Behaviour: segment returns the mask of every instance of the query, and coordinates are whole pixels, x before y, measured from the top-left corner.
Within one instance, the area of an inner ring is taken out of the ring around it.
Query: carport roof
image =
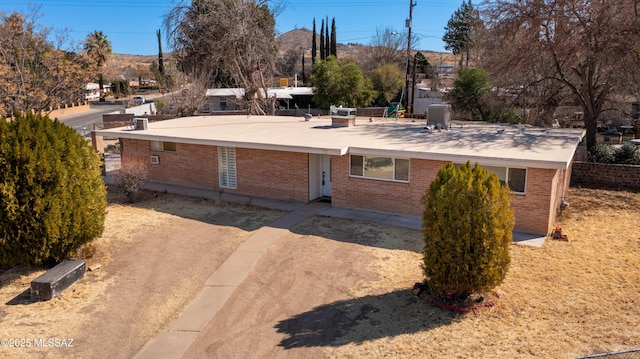
[[[268,116],[197,116],[150,123],[148,130],[133,130],[129,127],[96,131],[100,136],[196,144],[334,155],[357,154],[464,162],[469,161],[486,165],[562,169],[568,168],[576,149],[584,134],[584,129],[561,129],[526,127],[521,131],[515,126],[479,124],[453,125],[447,130],[429,132],[425,127],[424,120],[414,122],[377,119],[372,122],[358,119],[354,127],[331,127],[331,119],[315,117],[308,121],[298,117]]]

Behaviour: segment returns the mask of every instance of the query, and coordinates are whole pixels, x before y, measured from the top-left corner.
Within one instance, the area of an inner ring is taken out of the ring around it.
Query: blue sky
[[[40,6],[39,24],[55,29],[67,29],[71,38],[67,45],[81,43],[87,35],[95,30],[103,31],[112,44],[114,53],[123,54],[152,55],[157,53],[157,43],[156,32],[159,28],[164,35],[163,18],[175,4],[175,0],[0,0],[0,12],[29,12],[29,3]],[[377,29],[391,28],[395,31],[401,32],[405,30],[405,20],[409,15],[409,0],[283,0],[286,8],[276,17],[276,32],[283,33],[296,28],[311,28],[314,16],[319,32],[321,19],[328,17],[330,23],[332,18],[336,19],[337,39],[338,43],[354,43],[369,44]],[[413,0],[418,3],[413,9],[412,31],[421,39],[418,44],[411,47],[421,50],[444,51],[442,37],[447,22],[455,10],[462,4],[462,0]],[[170,51],[165,42],[163,51]]]

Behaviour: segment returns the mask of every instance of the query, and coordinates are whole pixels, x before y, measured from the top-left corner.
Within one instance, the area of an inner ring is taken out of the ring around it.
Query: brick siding
[[[349,177],[349,155],[333,158],[332,177],[332,205],[340,207],[365,209],[378,211],[421,216],[423,211],[421,200],[439,170],[447,162],[429,160],[411,159],[410,178],[409,183],[395,182],[353,177]],[[516,220],[515,229],[523,232],[547,235],[554,224],[559,206],[569,184],[570,171],[546,169],[527,168],[526,195],[513,195],[511,204]]]
[[[124,164],[130,157],[139,156],[149,164],[149,155],[158,155],[161,163],[152,166],[148,179],[155,182],[181,185],[247,195],[307,202],[309,198],[308,163],[308,155],[303,153],[236,148],[237,189],[223,188],[219,187],[218,168],[218,147],[211,146],[177,143],[175,152],[167,151],[150,151],[148,140],[122,139],[122,156]]]
[[[332,186],[332,205],[338,207],[362,209],[393,213],[421,216],[423,211],[422,197],[439,170],[447,162],[431,160],[410,159],[410,181],[405,183],[353,177],[349,176],[349,155],[332,156],[331,166]],[[237,189],[223,188],[224,192],[269,198],[307,202],[309,198],[309,155],[304,153],[236,148]],[[151,181],[203,188],[220,191],[218,176],[218,149],[214,146],[195,145],[176,143],[176,152],[165,152],[149,151],[149,141],[123,139],[122,157],[124,162],[133,155],[142,156],[147,162],[150,155],[159,155],[161,164],[153,165],[149,177]],[[569,182],[571,170],[560,170],[527,168],[526,195],[514,195],[511,203],[516,219],[515,230],[538,234],[548,234],[554,224],[557,212]]]
[[[238,188],[234,190],[225,189],[225,192],[230,192],[270,198],[308,202],[309,198],[309,155],[305,153],[298,153],[281,151],[259,150],[236,148]]]

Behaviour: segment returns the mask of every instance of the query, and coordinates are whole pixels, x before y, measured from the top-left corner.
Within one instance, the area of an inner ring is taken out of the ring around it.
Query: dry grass
[[[506,281],[497,289],[500,299],[497,307],[463,315],[445,312],[420,301],[414,302],[403,294],[396,295],[377,312],[368,314],[369,321],[363,321],[340,341],[346,344],[326,349],[327,355],[334,358],[394,357],[525,358],[570,358],[592,354],[640,348],[639,300],[640,286],[640,194],[636,193],[580,189],[572,189],[568,198],[570,206],[557,222],[569,236],[570,242],[548,240],[542,249],[513,244],[511,252],[512,262]],[[369,283],[368,288],[377,287],[385,293],[376,298],[385,298],[398,291],[409,291],[412,281],[420,281],[421,272],[413,263],[420,263],[421,254],[409,251],[398,251],[392,256],[377,247],[371,250],[389,258],[384,265],[374,269],[380,274],[379,286]],[[630,356],[640,357],[640,352]]]
[[[456,314],[437,308],[409,294],[413,283],[422,281],[421,262],[421,235],[420,231],[328,218],[316,217],[295,229],[291,236],[304,238],[318,245],[305,250],[310,257],[313,250],[357,239],[357,243],[342,246],[354,270],[363,267],[359,283],[345,287],[338,301],[329,301],[321,307],[338,308],[353,323],[336,339],[321,348],[327,358],[571,358],[592,354],[640,348],[640,298],[640,194],[636,193],[581,189],[572,189],[567,199],[570,205],[558,222],[569,237],[569,242],[548,240],[541,249],[514,244],[511,249],[512,264],[506,280],[497,290],[501,297],[496,307],[466,314]],[[93,272],[54,301],[30,303],[25,289],[42,270],[17,267],[0,274],[0,334],[29,338],[53,336],[72,336],[80,346],[73,351],[50,351],[48,357],[88,357],[89,348],[83,348],[104,338],[114,340],[135,329],[149,336],[175,314],[166,315],[160,319],[132,321],[128,316],[118,317],[108,313],[122,311],[132,304],[119,302],[110,291],[130,281],[113,268],[113,274],[106,274],[121,258],[112,254],[139,247],[144,236],[159,236],[155,228],[178,231],[196,225],[183,218],[199,220],[215,219],[217,237],[238,236],[236,240],[223,245],[229,254],[254,229],[278,217],[281,213],[235,206],[221,207],[204,200],[162,194],[158,198],[147,192],[135,206],[120,204],[126,201],[122,194],[111,193],[104,236],[85,252],[91,254],[88,265],[101,263],[104,269]],[[196,292],[201,284],[186,283],[185,298],[166,297],[154,299],[159,304],[138,309],[142,312],[176,310]],[[0,348],[0,357],[23,357],[28,354],[44,355],[44,351],[31,351]],[[110,347],[101,349],[115,358],[121,353]],[[246,230],[224,226],[228,222]],[[289,351],[289,357],[296,357],[296,351]],[[640,357],[639,352],[624,358]],[[143,330],[135,325],[149,324]],[[329,278],[334,283],[340,278]],[[138,342],[130,345],[135,350]]]

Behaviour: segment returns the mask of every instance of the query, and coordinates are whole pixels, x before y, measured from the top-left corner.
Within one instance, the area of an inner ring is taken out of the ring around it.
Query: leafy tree
[[[579,106],[584,114],[587,148],[596,146],[597,122],[609,108],[620,108],[615,101],[629,95],[626,85],[630,79],[637,79],[640,58],[637,54],[640,47],[640,19],[637,0],[605,1],[580,1],[566,0],[548,1],[538,0],[512,1],[492,0],[483,5],[483,15],[486,25],[486,34],[482,35],[483,67],[490,70],[494,84],[499,87],[513,89],[531,89],[526,95],[539,94],[553,103],[562,102]],[[539,88],[553,89],[544,91]],[[541,99],[538,103],[547,102]]]
[[[450,94],[450,100],[454,109],[468,114],[473,118],[478,118],[482,120],[486,120],[486,96],[491,90],[491,86],[489,82],[489,78],[487,72],[481,69],[475,68],[465,68],[460,70],[458,76],[454,82],[452,90]]]
[[[434,76],[434,72],[433,68],[426,57],[419,51],[418,51],[414,57],[414,64],[416,73],[420,73],[425,74],[426,78],[428,79],[433,77]]]
[[[423,198],[425,206],[423,217],[424,246],[423,269],[431,290],[439,295],[461,299],[467,298],[470,294],[489,290],[502,283],[506,275],[510,261],[509,250],[512,240],[514,218],[510,205],[510,193],[507,185],[501,185],[498,177],[477,165],[472,167],[469,163],[457,168],[449,162],[440,170]]]
[[[112,52],[112,47],[110,42],[102,31],[95,30],[94,32],[88,35],[85,41],[84,48],[85,52],[95,61],[99,72],[99,82],[100,92],[102,92],[104,83],[102,69],[106,64]]]
[[[49,112],[53,106],[75,102],[84,101],[86,83],[89,81],[92,64],[91,59],[81,53],[65,51],[55,47],[46,40],[51,30],[39,27],[35,22],[36,14],[32,14],[28,17],[22,14],[15,12],[9,15],[0,12],[0,100],[0,116],[11,116],[15,111],[25,112],[31,110],[37,112]]]
[[[130,91],[128,81],[126,80],[115,80],[111,82],[111,89],[116,99],[130,95]]]
[[[473,47],[472,38],[473,31],[480,21],[478,12],[474,7],[471,0],[463,1],[462,5],[454,13],[448,22],[445,28],[445,33],[443,37],[445,44],[445,49],[451,51],[455,55],[460,55],[459,65],[461,69],[464,62],[465,66],[469,66],[470,51]]]
[[[272,1],[264,0],[181,0],[165,19],[168,35],[179,69],[192,78],[202,80],[210,76],[207,87],[241,87],[246,91],[242,102],[250,113],[258,114],[275,113],[275,99],[266,97],[269,81],[274,75],[275,53],[275,14],[268,5]]]
[[[388,64],[382,63],[372,71],[371,79],[374,89],[377,93],[376,105],[381,106],[388,106],[401,90],[404,84],[404,72],[395,64]]]
[[[18,114],[11,123],[0,118],[0,264],[12,266],[17,264],[38,265],[61,261],[82,245],[91,241],[103,232],[106,204],[106,191],[101,177],[100,160],[97,154],[76,131],[57,121],[52,121],[47,117],[29,113],[25,116]]]
[[[372,102],[375,96],[371,81],[364,77],[361,70],[357,64],[351,61],[346,61],[341,64],[334,56],[329,56],[326,60],[318,61],[314,66],[313,74],[311,80],[312,84],[315,88],[314,101],[319,107],[327,109],[332,105],[340,105],[352,107],[366,105]]]

